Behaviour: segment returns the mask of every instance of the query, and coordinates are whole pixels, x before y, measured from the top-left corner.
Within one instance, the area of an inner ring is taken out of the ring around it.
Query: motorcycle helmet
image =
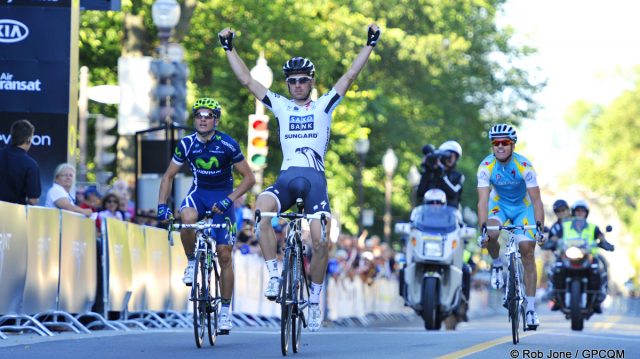
[[[564,208],[569,209],[569,205],[568,204],[565,200],[561,199],[559,199],[555,201],[552,206],[554,213],[556,213],[560,211]]]
[[[293,74],[304,74],[308,75],[313,78],[315,75],[315,67],[313,63],[309,60],[305,58],[299,57],[294,57],[289,60],[283,65],[282,69],[284,73],[285,77],[287,77]]]
[[[192,107],[192,114],[195,115],[198,109],[204,108],[212,110],[215,117],[219,118],[221,115],[221,107],[219,103],[215,99],[211,98],[201,98],[196,101]]]
[[[571,212],[572,216],[575,216],[575,213],[578,208],[581,208],[585,210],[586,211],[586,215],[585,218],[588,217],[589,213],[589,207],[585,200],[580,199],[575,202],[574,203],[571,208]]]
[[[449,151],[453,152],[457,154],[458,161],[461,157],[462,153],[462,149],[460,145],[457,141],[450,140],[441,144],[439,148],[440,151]]]
[[[497,138],[508,138],[515,143],[517,142],[517,136],[516,131],[514,127],[508,124],[496,124],[490,129],[489,133],[489,137],[490,141],[492,141]]]
[[[437,204],[442,205],[446,205],[447,201],[446,200],[446,196],[445,192],[439,189],[429,189],[424,195],[424,203],[428,205]]]

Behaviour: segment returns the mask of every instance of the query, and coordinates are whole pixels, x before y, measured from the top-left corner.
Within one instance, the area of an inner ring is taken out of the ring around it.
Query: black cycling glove
[[[376,46],[378,39],[380,35],[380,29],[373,31],[372,27],[369,27],[368,30],[367,45],[374,47]]]
[[[225,51],[230,51],[233,49],[232,42],[234,35],[234,34],[232,31],[229,36],[224,37],[220,35],[218,35],[220,43]]]

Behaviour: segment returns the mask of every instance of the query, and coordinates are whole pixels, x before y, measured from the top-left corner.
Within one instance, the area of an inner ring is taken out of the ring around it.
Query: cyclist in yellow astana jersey
[[[488,156],[480,163],[477,174],[478,184],[478,221],[483,226],[495,226],[503,224],[507,221],[517,225],[531,225],[538,224],[538,230],[535,235],[531,229],[525,232],[517,231],[519,247],[524,268],[524,277],[527,297],[526,322],[530,328],[537,328],[539,320],[535,310],[535,298],[537,275],[534,253],[535,247],[535,239],[542,240],[542,238],[533,238],[541,235],[541,228],[544,223],[544,212],[535,172],[530,162],[524,157],[514,152],[517,139],[516,131],[511,125],[505,124],[493,125],[489,133],[489,137],[492,143],[492,154]],[[488,238],[482,238],[481,245],[487,248],[493,259],[491,281],[493,287],[497,289],[503,287],[505,282],[503,276],[503,264],[499,254],[500,246],[497,240],[499,235],[499,231],[488,231]]]

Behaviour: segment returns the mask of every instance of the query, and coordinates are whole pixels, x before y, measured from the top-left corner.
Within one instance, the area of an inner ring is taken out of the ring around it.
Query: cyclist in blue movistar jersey
[[[376,24],[371,24],[368,29],[367,43],[358,54],[349,70],[337,82],[331,90],[316,101],[311,100],[311,93],[315,83],[315,66],[310,60],[300,57],[295,57],[286,62],[283,67],[287,87],[292,98],[291,100],[270,91],[253,78],[245,64],[233,47],[232,42],[235,33],[228,28],[221,31],[218,35],[233,71],[241,83],[250,90],[254,96],[273,112],[278,121],[279,137],[282,148],[283,160],[280,174],[275,184],[269,187],[257,198],[256,208],[262,211],[287,211],[295,202],[298,190],[302,190],[306,213],[331,213],[328,198],[324,159],[328,146],[332,113],[366,63],[380,35],[380,30]],[[314,331],[319,329],[321,322],[321,312],[319,307],[320,293],[322,289],[328,261],[328,243],[321,243],[321,224],[317,221],[312,221],[310,225],[314,252],[311,262],[311,290],[309,312],[309,329]],[[279,292],[279,271],[277,266],[275,233],[269,221],[261,221],[260,226],[260,236],[259,241],[270,278],[265,294],[268,299],[274,300]],[[327,239],[329,230],[327,225]]]
[[[544,222],[544,212],[539,187],[537,183],[536,174],[530,161],[514,151],[517,140],[516,130],[509,124],[496,124],[490,130],[489,135],[492,145],[492,154],[483,159],[479,166],[477,174],[478,184],[478,219],[482,226],[495,226],[503,224],[508,220],[512,223],[518,225],[539,225],[535,233],[531,230],[517,232],[520,252],[524,270],[525,289],[527,299],[526,322],[530,328],[535,329],[540,323],[534,307],[537,277],[536,265],[534,256],[535,244],[534,240],[543,242],[542,229]],[[481,247],[487,248],[493,260],[492,266],[491,283],[495,289],[504,287],[503,264],[499,254],[500,246],[497,240],[499,236],[499,231],[488,231],[488,237],[481,237]]]
[[[223,223],[227,217],[231,223],[235,223],[235,212],[233,206],[233,201],[248,191],[255,182],[254,176],[237,142],[228,135],[217,130],[221,115],[221,107],[218,102],[211,98],[201,98],[196,101],[192,108],[194,119],[195,133],[185,137],[177,144],[171,162],[162,178],[159,191],[158,210],[158,221],[165,221],[173,216],[167,202],[174,178],[184,163],[188,162],[194,177],[192,185],[180,208],[181,221],[186,224],[192,224],[204,217],[206,211],[212,210],[215,214],[213,219],[214,223]],[[231,330],[231,321],[229,310],[233,289],[234,276],[232,262],[232,250],[235,238],[228,239],[227,234],[230,228],[213,229],[217,244],[216,248],[221,274],[220,280],[222,303],[220,315],[220,330]],[[195,262],[195,234],[193,230],[181,230],[181,239],[188,261],[182,281],[187,285],[192,285]],[[236,169],[243,177],[238,187],[234,191],[232,169]]]

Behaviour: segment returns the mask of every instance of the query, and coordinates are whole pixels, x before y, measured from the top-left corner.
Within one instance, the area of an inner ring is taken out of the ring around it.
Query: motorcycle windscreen
[[[448,206],[434,205],[422,205],[415,208],[411,216],[412,223],[416,229],[425,232],[443,234],[447,234],[456,231],[458,227],[457,223],[457,219],[454,208]]]

